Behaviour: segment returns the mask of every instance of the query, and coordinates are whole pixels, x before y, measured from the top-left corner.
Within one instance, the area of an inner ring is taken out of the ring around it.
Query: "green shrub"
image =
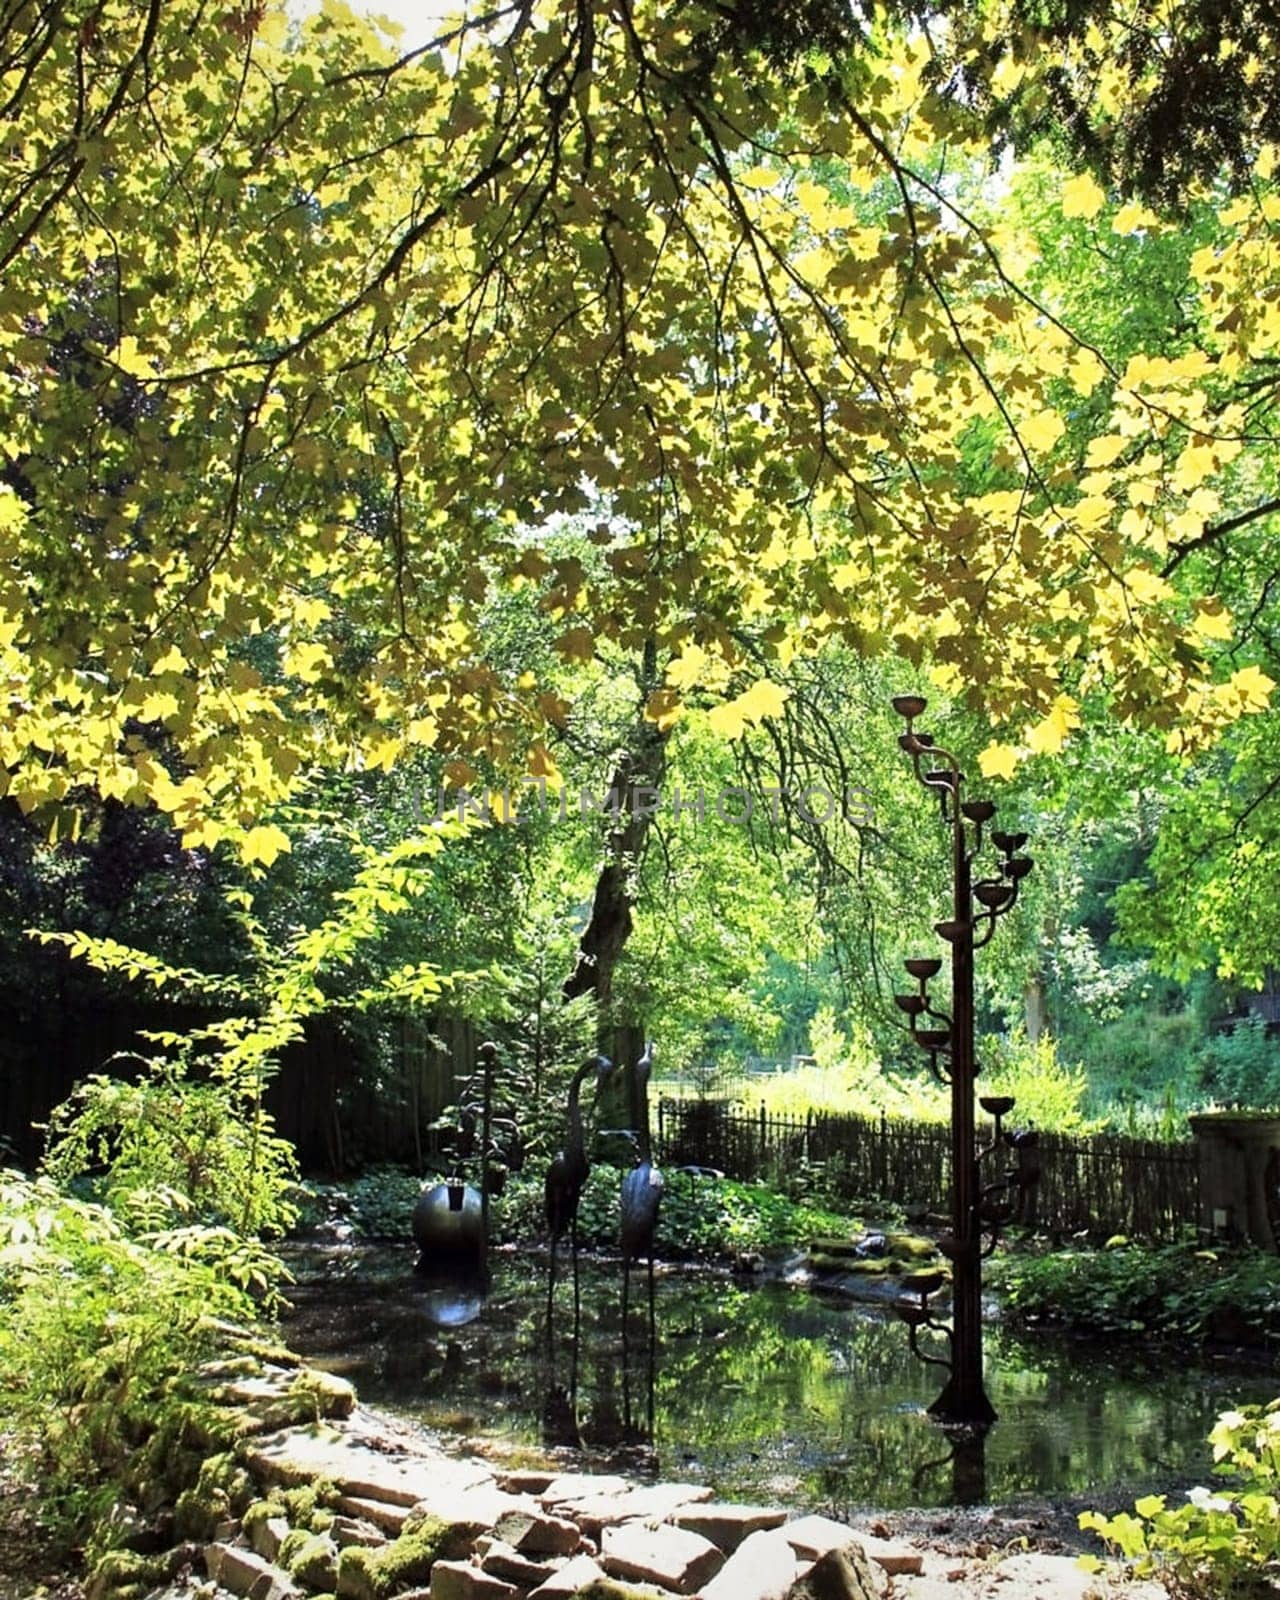
[[[1187,1504],[1170,1509],[1165,1495],[1149,1495],[1135,1502],[1135,1512],[1106,1517],[1092,1510],[1080,1514],[1080,1527],[1096,1531],[1135,1576],[1155,1576],[1177,1600],[1227,1600],[1232,1597],[1275,1595],[1280,1563],[1280,1400],[1263,1407],[1247,1406],[1221,1414],[1209,1436],[1217,1472],[1234,1480],[1219,1493],[1200,1486],[1189,1491]],[[1080,1564],[1094,1572],[1102,1570],[1102,1562],[1086,1555]]]
[[[1251,1108],[1269,1108],[1280,1105],[1280,1049],[1269,1033],[1266,1021],[1259,1016],[1239,1020],[1231,1029],[1213,1036],[1198,1054],[1196,1065],[1200,1084],[1215,1101],[1228,1106]]]
[[[1032,1044],[1020,1033],[1008,1037],[989,1036],[980,1041],[979,1058],[982,1063],[981,1093],[988,1094],[1013,1094],[1017,1103],[1010,1120],[1016,1125],[1027,1123],[1055,1132],[1078,1135],[1095,1131],[1102,1125],[1085,1117],[1083,1107],[1089,1092],[1088,1079],[1082,1067],[1069,1065],[1061,1060],[1055,1040],[1046,1033]]]
[[[97,1523],[123,1493],[140,1501],[151,1497],[158,1476],[197,1468],[199,1445],[219,1437],[227,1419],[198,1381],[198,1366],[216,1352],[220,1336],[212,1318],[252,1318],[254,1303],[223,1267],[242,1241],[213,1229],[207,1250],[195,1249],[194,1230],[185,1230],[181,1249],[163,1234],[144,1240],[129,1237],[108,1209],[66,1196],[50,1179],[0,1173],[0,1429],[8,1438],[8,1462],[33,1488],[41,1521],[57,1538],[94,1540]],[[176,1493],[181,1481],[160,1485]]]
[[[196,1069],[183,1059],[160,1058],[145,1064],[145,1073],[134,1082],[99,1074],[86,1079],[50,1119],[45,1172],[64,1183],[92,1179],[94,1188],[134,1232],[166,1228],[185,1220],[228,1227],[243,1235],[276,1236],[296,1220],[290,1192],[295,1170],[292,1148],[275,1134],[258,1096],[259,1080],[242,1083],[196,1077]]]
[[[656,1236],[657,1255],[670,1259],[719,1259],[743,1253],[804,1245],[813,1235],[846,1231],[851,1224],[846,1214],[789,1199],[767,1187],[667,1171]],[[618,1246],[620,1172],[599,1163],[592,1170],[579,1204],[579,1237],[583,1244],[611,1250]],[[493,1209],[495,1236],[502,1242],[545,1237],[541,1177],[512,1177]]]
[[[1011,1254],[995,1259],[988,1270],[989,1281],[1003,1290],[1006,1312],[1013,1320],[1050,1322],[1078,1330],[1109,1335],[1158,1335],[1199,1341],[1218,1337],[1263,1344],[1280,1339],[1280,1258],[1254,1250],[1209,1251],[1188,1243],[1149,1248],[1123,1242],[1103,1250],[1061,1250],[1041,1255]]]
[[[847,1230],[849,1215],[814,1202],[790,1198],[768,1187],[668,1171],[657,1231],[657,1252],[668,1259],[721,1258],[744,1252],[803,1245],[813,1235]],[[345,1217],[360,1237],[408,1239],[413,1208],[423,1184],[432,1183],[397,1167],[375,1167],[345,1186],[311,1186],[312,1206],[325,1215]],[[536,1171],[509,1175],[502,1194],[491,1203],[492,1238],[499,1244],[545,1238],[543,1174]],[[614,1249],[618,1244],[620,1171],[604,1163],[594,1165],[579,1202],[578,1235],[584,1247]]]

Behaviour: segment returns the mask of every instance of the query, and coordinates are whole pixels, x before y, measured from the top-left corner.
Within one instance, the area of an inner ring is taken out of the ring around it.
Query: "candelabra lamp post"
[[[900,1307],[915,1354],[947,1370],[947,1382],[929,1412],[941,1421],[985,1430],[997,1416],[982,1383],[981,1262],[995,1247],[1000,1228],[1023,1213],[1040,1172],[1034,1132],[1008,1132],[1002,1123],[1015,1102],[1008,1096],[983,1098],[982,1105],[994,1118],[994,1139],[980,1154],[976,1145],[974,1014],[974,954],[991,939],[997,920],[1012,908],[1033,861],[1020,854],[1028,835],[987,829],[997,812],[994,802],[964,798],[965,778],[955,757],[914,726],[927,707],[922,696],[898,696],[891,704],[907,724],[898,744],[911,759],[917,779],[938,798],[952,848],[953,910],[950,918],[934,925],[950,950],[952,988],[950,1013],[936,1008],[928,983],[942,971],[942,959],[908,959],[905,970],[916,980],[916,991],[895,996],[896,1005],[908,1016],[913,1040],[927,1052],[933,1073],[949,1085],[951,1106],[952,1230],[938,1245],[951,1262],[952,1314],[950,1327],[933,1319],[928,1296],[943,1285],[940,1275],[921,1274],[905,1287],[917,1297]],[[947,1356],[926,1356],[916,1343],[921,1327],[942,1334],[949,1349]],[[1003,1152],[1013,1159],[1003,1174],[992,1182],[983,1168]],[[994,857],[986,869],[980,864],[984,854]]]

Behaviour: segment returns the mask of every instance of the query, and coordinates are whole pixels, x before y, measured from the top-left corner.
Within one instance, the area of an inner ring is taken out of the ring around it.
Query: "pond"
[[[840,1511],[1052,1499],[1123,1484],[1136,1494],[1207,1473],[1206,1435],[1218,1411],[1245,1401],[1271,1399],[1276,1385],[1266,1372],[1039,1336],[1027,1340],[994,1325],[986,1329],[987,1389],[1000,1417],[984,1442],[959,1446],[925,1414],[940,1378],[909,1355],[904,1326],[887,1310],[782,1282],[753,1282],[689,1268],[659,1270],[656,1283],[656,1346],[649,1346],[643,1272],[635,1274],[625,1349],[620,1314],[619,1264],[583,1258],[581,1328],[576,1365],[572,1353],[572,1288],[566,1263],[558,1288],[555,1339],[549,1352],[545,1324],[546,1257],[530,1252],[496,1251],[486,1298],[441,1294],[412,1273],[412,1252],[350,1248],[301,1257],[285,1335],[301,1355],[352,1380],[365,1402],[458,1438],[545,1452],[576,1465],[711,1484],[721,1496]]]

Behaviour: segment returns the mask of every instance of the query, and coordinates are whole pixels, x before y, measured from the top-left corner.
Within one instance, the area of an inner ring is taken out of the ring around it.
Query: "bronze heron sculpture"
[[[613,1070],[613,1063],[605,1055],[594,1055],[583,1062],[571,1079],[567,1098],[565,1139],[562,1147],[553,1159],[547,1171],[544,1184],[545,1214],[551,1242],[548,1281],[547,1317],[548,1337],[550,1333],[559,1241],[569,1233],[574,1289],[574,1324],[576,1332],[580,1313],[577,1216],[582,1192],[590,1172],[590,1163],[587,1156],[580,1100],[582,1085],[594,1074],[597,1094],[601,1085]]]
[[[625,1337],[631,1264],[643,1258],[647,1260],[650,1337],[652,1341],[654,1318],[654,1238],[664,1186],[663,1175],[653,1163],[648,1098],[648,1085],[654,1064],[655,1046],[649,1041],[634,1068],[637,1124],[636,1138],[639,1163],[622,1179],[620,1240],[623,1256],[622,1314]]]

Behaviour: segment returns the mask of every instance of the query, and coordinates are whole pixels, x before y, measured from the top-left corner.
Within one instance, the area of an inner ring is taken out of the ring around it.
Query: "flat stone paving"
[[[883,1526],[861,1529],[829,1517],[715,1500],[707,1486],[677,1483],[637,1483],[618,1475],[511,1470],[446,1454],[413,1429],[353,1405],[349,1415],[256,1438],[244,1451],[249,1470],[264,1489],[325,1479],[339,1492],[333,1536],[342,1553],[362,1545],[374,1561],[412,1518],[425,1512],[452,1525],[448,1559],[437,1560],[419,1588],[399,1587],[400,1600],[569,1600],[606,1579],[630,1600],[1054,1600],[1164,1600],[1166,1590],[1154,1583],[1111,1584],[1082,1572],[1070,1557],[1014,1551],[959,1556],[932,1549],[925,1538],[887,1538]],[[205,1569],[219,1592],[251,1600],[308,1600],[307,1586],[274,1563],[288,1530],[274,1519],[251,1541],[232,1526],[206,1549]],[[369,1600],[356,1563],[339,1558],[337,1600]]]

